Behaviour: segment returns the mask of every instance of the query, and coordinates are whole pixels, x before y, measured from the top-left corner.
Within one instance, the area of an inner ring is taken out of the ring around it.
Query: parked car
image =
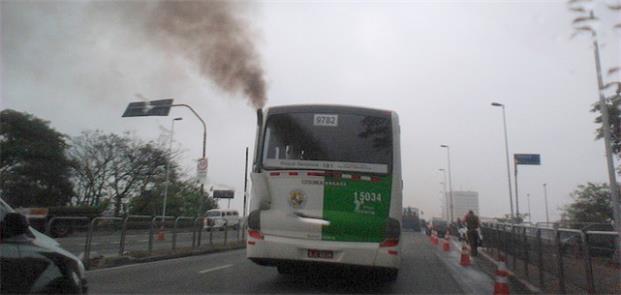
[[[206,212],[204,219],[204,224],[203,228],[206,230],[216,229],[223,230],[227,227],[230,228],[238,229],[240,225],[240,219],[239,214],[237,210],[227,209],[213,209]]]
[[[4,294],[23,293],[70,293],[83,294],[87,292],[87,282],[85,278],[85,269],[81,261],[76,257],[62,248],[55,240],[41,233],[30,226],[26,217],[14,211],[14,210],[0,198],[0,293]]]

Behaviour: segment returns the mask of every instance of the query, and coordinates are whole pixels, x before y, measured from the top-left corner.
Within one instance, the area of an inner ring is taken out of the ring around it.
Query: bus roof
[[[392,114],[397,114],[393,111],[369,108],[355,106],[337,105],[319,105],[321,104],[313,105],[290,105],[269,107],[267,110],[267,115],[284,113],[307,112],[331,112],[350,113],[354,113],[372,116],[389,116]]]

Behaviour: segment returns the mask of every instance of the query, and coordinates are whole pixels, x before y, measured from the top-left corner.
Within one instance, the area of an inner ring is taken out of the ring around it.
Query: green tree
[[[617,95],[613,97],[606,100],[606,106],[608,110],[609,118],[609,125],[611,133],[611,143],[613,151],[617,156],[617,157],[621,157],[621,113],[620,109],[621,105],[621,97],[618,92],[621,92],[621,84],[619,84],[619,88],[617,92]],[[595,103],[590,111],[599,114],[595,119],[595,123],[601,126],[603,121],[600,110],[601,109],[599,103]],[[603,127],[598,127],[596,131],[596,139],[603,139]]]
[[[49,123],[30,114],[8,109],[0,112],[0,196],[11,205],[16,207],[43,206],[59,206],[66,205],[70,200],[73,194],[73,188],[70,180],[71,174],[71,162],[66,155],[67,144],[64,135],[50,127]]]
[[[205,211],[211,209],[217,208],[217,203],[214,199],[209,197],[205,198],[201,198],[200,187],[194,182],[189,180],[183,181],[176,180],[177,176],[172,176],[170,185],[168,189],[167,206],[166,215],[173,216],[197,216],[201,215],[201,208]],[[130,203],[130,213],[138,215],[162,215],[164,183],[161,182],[151,190],[143,192],[141,196],[133,198]]]
[[[591,183],[590,182],[585,185],[579,185],[575,191],[571,193],[571,197],[574,199],[574,202],[564,207],[563,214],[569,223],[610,223],[613,218],[612,207],[610,203],[610,190],[608,185],[604,183],[601,184]]]

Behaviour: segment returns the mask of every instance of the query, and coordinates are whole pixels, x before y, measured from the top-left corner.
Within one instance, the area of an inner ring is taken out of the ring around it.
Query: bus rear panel
[[[304,264],[311,263],[347,265],[380,268],[396,274],[400,261],[401,192],[402,188],[399,142],[399,127],[396,113],[371,109],[339,106],[292,106],[271,108],[260,122],[253,172],[251,176],[253,184],[248,225],[247,257],[257,263],[264,265]]]

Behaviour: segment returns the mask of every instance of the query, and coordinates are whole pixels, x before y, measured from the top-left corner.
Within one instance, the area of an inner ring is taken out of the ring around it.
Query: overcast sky
[[[278,2],[238,3],[239,15],[251,26],[268,84],[268,106],[288,104],[333,103],[397,110],[401,120],[404,191],[404,206],[420,207],[425,213],[424,217],[439,216],[442,174],[437,169],[446,167],[446,151],[438,146],[445,143],[451,147],[454,189],[479,191],[481,216],[499,216],[509,211],[501,109],[489,106],[493,100],[506,104],[510,153],[541,153],[542,166],[521,166],[519,175],[520,211],[527,211],[526,193],[530,193],[533,221],[545,220],[542,183],[548,183],[551,218],[559,218],[558,208],[572,201],[568,194],[580,184],[607,181],[603,142],[594,140],[596,126],[590,108],[597,98],[597,85],[592,47],[588,35],[571,39],[573,14],[567,9],[566,1],[473,1],[329,2],[292,1]],[[207,147],[210,180],[236,188],[239,193],[230,206],[240,209],[242,203],[244,148],[254,144],[255,112],[242,95],[225,92],[198,74],[196,65],[147,41],[139,20],[124,12],[142,7],[143,2],[29,2],[1,1],[1,107],[28,112],[51,122],[51,126],[73,137],[83,130],[98,129],[108,132],[132,131],[144,140],[157,139],[175,116],[184,117],[175,125],[175,141],[182,150],[186,170],[191,172],[201,152],[201,124],[185,109],[174,109],[168,117],[120,118],[124,108],[139,93],[151,99],[175,97],[175,102],[191,104],[207,122]],[[611,25],[621,22],[621,16],[606,9],[603,1],[594,6],[602,21],[598,24],[604,70],[621,64],[621,29],[614,31]],[[620,80],[617,75],[604,77],[607,81]]]

